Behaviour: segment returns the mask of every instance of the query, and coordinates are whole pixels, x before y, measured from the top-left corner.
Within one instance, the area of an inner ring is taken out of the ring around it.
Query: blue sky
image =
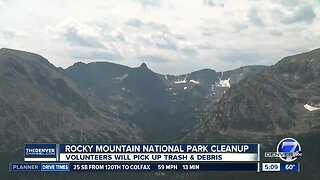
[[[134,67],[146,62],[150,68],[157,72],[167,74],[181,74],[204,68],[209,68],[221,71],[233,69],[241,66],[257,64],[272,65],[285,56],[310,50],[319,47],[320,37],[320,11],[319,3],[315,0],[183,0],[67,0],[30,0],[26,1],[12,0],[0,0],[0,47],[5,47],[25,50],[38,53],[45,57],[56,66],[67,67],[78,61],[88,62],[97,61],[109,61]]]

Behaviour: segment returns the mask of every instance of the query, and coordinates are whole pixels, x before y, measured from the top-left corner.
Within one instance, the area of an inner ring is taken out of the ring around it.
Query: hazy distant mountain
[[[121,141],[130,142],[139,141],[139,129],[125,121],[119,119],[109,114],[97,111],[89,102],[86,95],[69,79],[60,73],[59,70],[42,57],[38,55],[26,52],[8,49],[0,49],[0,138],[1,140],[0,151],[12,150],[18,147],[22,147],[24,143],[29,142],[110,142]]]
[[[242,80],[255,75],[262,71],[266,66],[246,66],[237,69],[224,72],[217,72],[213,70],[209,69],[205,69],[193,72],[192,73],[178,76],[167,75],[162,77],[163,82],[169,87],[166,89],[175,95],[182,95],[182,100],[185,93],[189,98],[191,97],[195,98],[189,101],[198,104],[206,99],[210,101],[215,100],[219,100],[228,89]]]
[[[202,114],[201,121],[196,129],[195,134],[204,138],[208,138],[212,132],[217,132],[230,135],[248,135],[256,134],[260,136],[264,134],[270,134],[274,135],[281,134],[302,134],[320,130],[320,48],[312,51],[284,58],[276,64],[267,68],[259,74],[246,79],[231,87],[219,101],[217,104],[213,102],[206,107]]]
[[[139,67],[133,68],[105,62],[84,64],[79,62],[66,69],[57,68],[41,56],[27,52],[2,48],[0,53],[0,137],[3,142],[0,147],[1,151],[22,146],[26,142],[113,142],[117,141],[126,142],[134,142],[142,140],[140,129],[143,129],[144,137],[148,140],[168,140],[187,128],[192,126],[196,119],[196,109],[210,99],[219,99],[223,93],[231,85],[242,79],[240,74],[230,73],[226,76],[207,69],[180,76],[161,75],[153,72],[144,63]],[[249,67],[248,73],[240,71],[244,77],[251,72],[258,71],[264,67]],[[240,77],[234,83],[233,77]]]
[[[320,143],[319,139],[320,135],[320,48],[312,51],[284,58],[276,64],[267,68],[257,75],[248,78],[231,87],[217,103],[213,102],[202,109],[196,126],[189,130],[187,135],[183,138],[183,142],[257,142],[261,143],[262,151],[276,151],[276,146],[281,139],[287,137],[291,137],[297,139],[300,143],[303,152],[303,156],[299,161],[303,167],[300,173],[294,174],[275,174],[263,173],[249,176],[243,173],[236,175],[238,179],[319,179],[320,175],[318,168],[320,164],[314,157],[320,153]],[[226,178],[226,174],[209,173],[195,173],[188,178],[197,177],[198,179],[215,178]],[[267,159],[262,156],[262,161],[274,161],[271,158]]]
[[[145,131],[145,138],[152,141],[157,140],[168,140],[169,137],[175,137],[183,130],[189,126],[192,126],[196,119],[196,111],[201,105],[213,100],[217,101],[230,86],[249,76],[259,73],[266,66],[248,66],[224,73],[218,73],[214,70],[206,69],[179,76],[167,75],[158,74],[149,69],[144,62],[140,67],[134,68],[106,62],[97,62],[86,64],[79,62],[62,72],[67,76],[72,79],[81,87],[83,91],[87,91],[91,96],[101,100],[107,105],[103,111],[111,112],[118,115],[122,118],[135,123]]]

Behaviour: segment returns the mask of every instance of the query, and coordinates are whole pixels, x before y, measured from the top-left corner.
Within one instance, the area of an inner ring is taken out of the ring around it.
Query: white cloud
[[[211,7],[224,7],[224,5],[222,1],[220,0],[203,0],[203,4],[204,4]]]
[[[136,1],[140,3],[141,3],[142,6],[146,7],[150,6],[151,7],[157,7],[157,8],[161,7],[162,3],[162,0],[134,0]]]
[[[4,27],[0,30],[0,31],[3,37],[7,39],[10,39],[18,37],[22,37],[27,35],[28,34],[18,29],[11,26],[6,26]]]
[[[122,28],[120,26],[118,27],[109,34],[113,37],[113,39],[116,41],[125,41],[125,37],[124,37]]]
[[[175,40],[176,42],[176,40],[171,34],[159,31],[158,32],[152,33],[148,35],[147,40],[147,42],[148,40],[151,46],[153,44],[160,48],[164,48],[172,50],[176,50],[177,48]]]
[[[311,41],[316,41],[320,42],[320,23],[319,25],[318,23],[314,25],[306,28],[301,32],[301,35],[304,40],[310,41],[313,42]],[[320,18],[317,19],[320,20]]]
[[[3,0],[0,0],[0,8],[4,7],[6,4],[7,3]]]
[[[123,59],[122,58],[119,52],[115,51],[116,50],[111,51],[107,49],[99,50],[98,50],[79,49],[77,51],[73,53],[73,58],[76,59],[87,61],[98,60],[113,61],[117,61],[121,59]]]
[[[248,15],[249,20],[255,25],[258,26],[264,26],[264,24],[263,20],[260,15],[257,9],[255,8],[253,8],[249,10]]]
[[[285,7],[276,9],[272,12],[276,13],[274,14],[275,18],[277,18],[283,23],[287,24],[298,23],[302,22],[305,23],[309,23],[313,21],[316,17],[316,15],[313,9],[309,4],[309,6],[305,5],[300,5],[302,6],[289,7]]]
[[[133,18],[131,19],[129,19],[126,23],[127,25],[139,28],[140,27],[143,25],[143,21],[142,23],[139,19]]]
[[[52,29],[54,34],[55,33],[59,35],[63,38],[69,43],[74,46],[82,46],[96,48],[104,48],[103,44],[100,40],[100,38],[98,32],[94,30],[94,29],[90,27],[80,23],[74,20],[70,19],[63,22],[59,24],[56,28],[57,29],[51,28]]]

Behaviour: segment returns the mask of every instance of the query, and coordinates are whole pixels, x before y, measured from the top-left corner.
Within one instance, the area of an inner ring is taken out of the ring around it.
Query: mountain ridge
[[[303,157],[301,161],[305,168],[298,176],[294,175],[297,179],[304,176],[309,177],[320,177],[316,169],[319,163],[313,159],[319,153],[318,142],[320,126],[320,83],[319,79],[320,67],[320,49],[309,52],[286,57],[271,67],[259,66],[248,66],[225,72],[219,72],[209,69],[205,69],[177,76],[154,73],[145,63],[133,68],[112,63],[94,62],[86,64],[81,62],[76,63],[67,69],[57,68],[44,58],[35,54],[5,49],[0,51],[0,138],[3,142],[0,146],[0,153],[4,154],[0,159],[4,159],[9,162],[14,161],[17,154],[21,154],[23,143],[27,142],[82,143],[123,143],[148,142],[166,143],[178,142],[209,143],[260,142],[263,151],[272,151],[280,139],[288,136],[298,139],[303,149]],[[208,174],[195,173],[181,176],[174,174],[175,178],[197,177],[202,178]],[[259,174],[255,179],[268,176]],[[221,175],[207,173],[219,177]]]
[[[218,133],[235,136],[240,135],[254,136],[290,134],[303,134],[319,130],[320,124],[320,111],[316,110],[320,103],[319,79],[320,75],[320,49],[316,49],[308,52],[286,57],[281,60],[274,65],[266,68],[257,75],[248,78],[231,87],[218,102],[209,104],[205,109],[199,126],[193,130],[199,135],[209,137],[210,132],[216,131]],[[312,107],[313,110],[309,110],[305,107]]]
[[[108,103],[109,109],[105,110],[118,115],[123,119],[127,119],[131,122],[136,123],[144,129],[149,140],[162,137],[163,131],[169,132],[165,124],[172,123],[172,133],[165,133],[172,137],[177,131],[193,124],[196,118],[197,110],[201,105],[212,100],[217,101],[230,86],[237,83],[241,80],[260,72],[266,66],[249,66],[232,71],[228,71],[224,76],[227,80],[221,79],[223,74],[210,69],[204,69],[178,76],[170,75],[164,75],[154,72],[144,63],[137,67],[130,67],[106,62],[86,63],[76,63],[65,70],[63,73],[82,87],[82,91],[89,91],[91,95]]]
[[[68,141],[72,142],[109,141],[139,141],[138,128],[107,113],[102,113],[96,110],[92,105],[85,94],[74,84],[72,80],[59,73],[59,69],[48,63],[40,56],[19,51],[1,50],[0,55],[0,125],[1,123],[0,136],[3,142],[0,146],[0,153],[21,146],[26,142],[61,142]]]

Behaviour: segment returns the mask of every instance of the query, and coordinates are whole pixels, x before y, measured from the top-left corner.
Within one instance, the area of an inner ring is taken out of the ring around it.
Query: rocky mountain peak
[[[139,67],[139,68],[148,69],[148,65],[147,67],[146,63],[143,62]]]

